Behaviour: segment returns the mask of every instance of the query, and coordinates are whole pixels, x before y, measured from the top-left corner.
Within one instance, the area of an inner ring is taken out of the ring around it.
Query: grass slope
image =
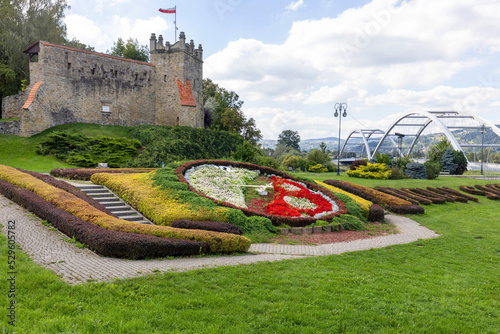
[[[60,281],[53,273],[36,265],[19,250],[17,262],[17,333],[271,333],[499,333],[500,285],[497,271],[500,266],[500,227],[497,220],[500,215],[500,202],[481,198],[479,203],[451,203],[427,206],[426,213],[412,218],[441,234],[441,238],[345,254],[249,265],[200,270],[182,273],[164,273],[140,278],[72,286]],[[0,235],[0,259],[5,267],[7,257],[6,236]],[[412,185],[423,187],[430,182],[412,180]],[[5,292],[2,296],[2,308],[8,304]],[[0,280],[6,283],[7,276],[2,269]],[[454,186],[453,181],[439,185]],[[5,327],[4,332],[10,332],[13,327]],[[5,325],[5,315],[0,324]]]
[[[0,164],[18,168],[22,168],[27,170],[45,173],[55,168],[66,168],[75,167],[60,161],[50,156],[41,156],[36,154],[36,150],[42,140],[50,133],[54,131],[70,130],[75,133],[80,133],[86,136],[105,136],[117,138],[120,137],[128,137],[129,128],[120,126],[108,126],[93,124],[67,124],[51,128],[31,137],[22,137],[10,135],[0,135]]]

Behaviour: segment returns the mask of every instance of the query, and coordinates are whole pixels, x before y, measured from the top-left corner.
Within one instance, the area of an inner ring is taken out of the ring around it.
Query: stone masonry
[[[30,84],[23,93],[5,98],[3,102],[3,118],[20,118],[20,120],[1,122],[0,133],[16,134],[22,136],[30,136],[56,125],[71,123],[89,123],[111,125],[133,126],[147,124],[177,126],[203,127],[204,123],[202,78],[203,60],[203,51],[201,45],[195,49],[193,40],[186,44],[185,34],[181,31],[179,41],[171,46],[167,41],[164,46],[162,35],[157,39],[153,33],[150,39],[150,63],[137,61],[94,52],[86,51],[42,41],[37,42],[23,51],[30,56]]]

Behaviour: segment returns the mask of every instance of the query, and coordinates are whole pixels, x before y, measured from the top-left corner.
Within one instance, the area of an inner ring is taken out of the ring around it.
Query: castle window
[[[114,75],[117,79],[118,75],[118,71],[116,69],[114,72]]]
[[[71,63],[68,62],[67,65],[67,69],[70,70],[71,68]]]
[[[111,109],[112,101],[108,100],[101,100],[101,111],[103,114],[107,114],[111,113]]]
[[[94,75],[95,73],[95,68],[92,68],[91,70],[91,74]]]
[[[167,77],[168,76],[164,75],[164,82],[167,82]]]
[[[138,73],[136,73],[135,76],[135,81],[139,80],[138,79]]]

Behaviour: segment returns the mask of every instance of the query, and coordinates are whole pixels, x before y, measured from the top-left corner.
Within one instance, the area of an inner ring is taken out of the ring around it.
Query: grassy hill
[[[79,133],[88,136],[104,136],[116,138],[121,137],[128,137],[129,127],[117,126],[109,126],[94,124],[67,124],[54,127],[46,130],[41,133],[28,138],[10,135],[0,135],[0,164],[18,168],[21,168],[33,171],[45,173],[55,168],[77,167],[64,163],[52,156],[42,156],[37,154],[36,150],[42,141],[51,133],[55,131],[59,131],[68,130],[74,133]]]

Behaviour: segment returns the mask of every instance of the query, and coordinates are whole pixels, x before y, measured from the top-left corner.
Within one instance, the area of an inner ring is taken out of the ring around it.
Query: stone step
[[[138,215],[138,213],[132,210],[128,209],[129,210],[118,211],[114,211],[113,214],[118,217],[130,216],[134,216]]]
[[[117,196],[110,192],[104,193],[95,193],[91,192],[93,193],[87,193],[87,195],[93,198],[98,198],[111,197],[115,197]]]
[[[142,216],[138,215],[131,215],[129,216],[122,216],[117,218],[133,222],[142,221],[145,219]]]
[[[123,206],[124,202],[122,200],[117,197],[102,197],[100,198],[93,198],[97,201],[104,205],[106,205],[103,203],[121,203]]]
[[[106,187],[99,185],[78,185],[77,187],[81,190],[85,192],[91,190],[97,190],[106,189],[107,191]]]
[[[107,207],[108,210],[114,213],[116,212],[129,210],[131,208],[128,206],[122,205],[124,206],[115,206]]]

